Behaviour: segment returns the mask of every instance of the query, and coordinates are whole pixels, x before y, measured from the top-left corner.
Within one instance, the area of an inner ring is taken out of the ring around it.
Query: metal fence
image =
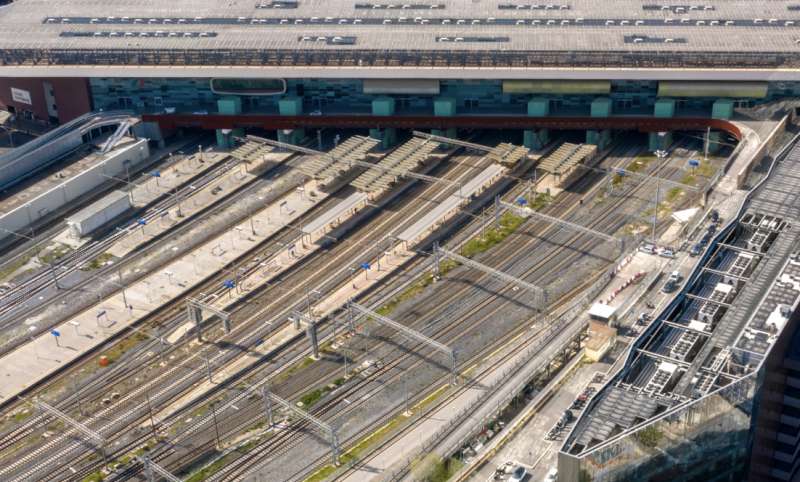
[[[800,52],[691,52],[669,51],[496,51],[416,50],[320,50],[278,49],[274,50],[244,49],[5,49],[0,54],[0,65],[156,65],[253,66],[274,67],[278,66],[385,67],[536,67],[562,67],[701,68],[794,68],[800,66]]]

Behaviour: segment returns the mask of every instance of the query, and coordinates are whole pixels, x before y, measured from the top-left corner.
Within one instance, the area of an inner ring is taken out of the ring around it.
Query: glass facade
[[[457,113],[524,115],[527,111],[527,102],[534,97],[547,99],[551,102],[550,115],[589,115],[591,102],[598,97],[607,97],[611,100],[613,114],[651,115],[658,96],[659,82],[635,80],[611,81],[608,92],[600,95],[588,87],[586,93],[575,92],[522,93],[514,89],[505,88],[502,80],[465,80],[440,80],[440,96],[455,99]],[[209,78],[182,79],[160,78],[91,78],[90,82],[93,104],[96,109],[132,109],[141,113],[159,113],[168,108],[180,113],[217,113],[217,100],[231,94],[231,89],[212,89]],[[324,114],[358,114],[371,112],[371,103],[378,95],[365,93],[362,79],[285,79],[285,95],[302,97],[304,112],[319,111]],[[231,79],[222,83],[228,86],[241,87],[242,113],[277,114],[284,80]],[[424,115],[433,113],[434,94],[397,94],[392,96],[395,100],[397,114],[415,114]],[[800,95],[800,82],[778,82],[769,84],[766,96],[760,99],[732,99],[740,106]],[[709,112],[716,98],[707,97],[676,98],[676,115],[689,115]],[[248,93],[248,88],[257,88],[258,92]]]
[[[748,463],[754,412],[757,406],[756,399],[763,369],[705,397],[676,408],[650,423],[632,431],[621,438],[612,440],[578,456],[561,452],[558,459],[559,480],[589,482],[643,481],[660,482],[680,482],[737,481],[744,480]]]

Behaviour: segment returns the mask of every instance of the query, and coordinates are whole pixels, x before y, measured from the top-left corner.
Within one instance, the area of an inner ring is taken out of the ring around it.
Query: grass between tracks
[[[221,470],[238,455],[242,455],[247,453],[257,446],[258,440],[253,439],[249,441],[215,461],[199,470],[193,473],[188,477],[182,480],[186,482],[202,482],[215,474]]]
[[[84,271],[89,271],[96,270],[100,268],[106,264],[106,263],[114,258],[113,254],[107,253],[102,253],[96,257],[91,260],[80,269]]]
[[[17,257],[8,263],[0,271],[0,281],[4,281],[8,278],[15,274],[17,274],[16,278],[23,273],[15,273],[19,270],[19,269],[26,265],[33,257],[37,255],[39,251],[38,248],[34,248]],[[26,270],[27,272],[31,270]]]
[[[352,447],[343,453],[340,457],[340,466],[336,466],[332,464],[325,465],[316,472],[306,478],[304,482],[321,482],[325,480],[342,467],[346,467],[352,463],[356,462],[361,456],[367,452],[370,447],[382,441],[409,419],[409,418],[402,414],[397,414],[389,422],[359,441]],[[411,407],[412,412],[418,412],[425,409],[445,392],[449,385],[443,385],[427,397]]]
[[[62,258],[72,251],[72,247],[68,245],[61,243],[56,243],[56,245],[51,247],[45,248],[40,251],[37,256],[40,261],[45,264],[50,264]]]
[[[501,242],[517,230],[525,219],[521,217],[506,211],[500,218],[498,227],[487,229],[483,237],[478,236],[471,239],[462,247],[461,255],[469,258],[484,252]],[[433,272],[425,274],[417,281],[376,310],[377,313],[383,316],[387,316],[393,312],[399,304],[415,297],[436,280]],[[531,204],[533,209],[539,209],[550,203],[550,198],[547,194],[536,195]],[[443,277],[459,264],[455,261],[447,259],[440,262],[440,272]]]
[[[151,446],[155,444],[155,440],[150,440],[137,449],[114,460],[109,462],[109,466],[113,467],[118,464],[127,465],[137,457],[141,456],[150,450]],[[100,482],[106,479],[103,471],[96,471],[83,478],[81,482]]]
[[[108,350],[102,353],[109,358],[108,359],[110,363],[116,362],[125,352],[141,343],[148,338],[144,335],[138,332],[125,338],[121,341],[115,344]]]

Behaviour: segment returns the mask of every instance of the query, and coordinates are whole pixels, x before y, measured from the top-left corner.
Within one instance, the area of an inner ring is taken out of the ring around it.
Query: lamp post
[[[656,181],[656,188],[654,202],[654,210],[652,230],[652,241],[655,246],[657,243],[656,232],[657,228],[658,212],[658,208],[660,189],[660,180],[657,176]],[[654,153],[658,159],[659,168],[664,159],[668,156],[668,152],[665,150],[659,150],[654,151]]]

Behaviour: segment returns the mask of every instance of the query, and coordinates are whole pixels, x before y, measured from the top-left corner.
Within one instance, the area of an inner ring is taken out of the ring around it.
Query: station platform
[[[297,240],[290,250],[285,248],[271,258],[260,262],[261,268],[238,282],[240,290],[210,303],[215,307],[222,310],[257,287],[269,282],[319,249],[318,243],[334,226],[346,222],[366,207],[366,194],[355,193],[345,198],[302,228]],[[347,303],[391,275],[397,275],[396,270],[417,254],[405,247],[404,243],[397,245],[370,261],[370,269],[355,272],[337,289],[318,300],[309,308],[314,319],[321,319],[334,313]],[[445,206],[436,216],[428,217],[425,224],[415,223],[402,231],[418,236],[427,234],[451,217],[461,204],[467,201],[470,196],[494,183],[504,169],[495,164],[491,164],[465,184],[461,191],[448,195],[443,195],[436,206]],[[218,382],[227,379],[256,362],[282,344],[303,332],[304,328],[297,330],[292,323],[287,323],[257,346],[250,348],[247,355],[219,369],[214,375]],[[162,412],[162,416],[173,412],[209,390],[213,385],[206,380]],[[168,341],[172,343],[185,336],[193,325],[188,322],[173,332]],[[429,206],[422,206],[412,218],[431,211]],[[390,187],[383,187],[381,191],[370,193],[377,197]]]
[[[205,243],[193,251],[175,260],[161,270],[154,272],[59,325],[54,330],[59,336],[54,336],[53,332],[41,335],[0,359],[0,401],[15,397],[29,387],[50,376],[72,361],[98,346],[110,337],[142,319],[158,307],[171,302],[179,302],[181,295],[192,286],[221,269],[226,265],[317,205],[321,197],[312,198],[301,191],[294,190],[255,214],[253,220],[256,226],[256,234],[251,233],[250,220],[245,220],[225,233]],[[315,181],[309,181],[304,187],[306,192],[319,192]]]
[[[134,186],[131,190],[132,206],[139,208],[144,207],[163,196],[172,192],[187,180],[213,168],[228,157],[228,153],[210,152],[212,153],[194,154],[182,158],[163,169],[157,170],[158,177],[151,175],[157,171],[152,171],[145,181]],[[202,156],[202,162],[199,161]]]
[[[160,212],[157,218],[148,223],[144,231],[135,225],[127,228],[128,233],[114,244],[107,252],[119,258],[123,257],[142,244],[155,238],[201,211],[242,185],[253,181],[263,168],[283,162],[291,156],[286,153],[271,153],[245,169],[243,164],[235,165],[202,187],[190,190],[190,195],[182,194],[179,205],[174,205]],[[195,155],[189,157],[172,172],[163,172],[157,186],[153,178],[136,187],[132,195],[136,203],[147,203],[146,199],[159,192],[163,195],[171,192],[187,178],[192,171],[200,166]],[[206,165],[210,162],[215,166],[229,157],[224,153],[204,153],[203,158]],[[161,181],[166,178],[166,182]]]

